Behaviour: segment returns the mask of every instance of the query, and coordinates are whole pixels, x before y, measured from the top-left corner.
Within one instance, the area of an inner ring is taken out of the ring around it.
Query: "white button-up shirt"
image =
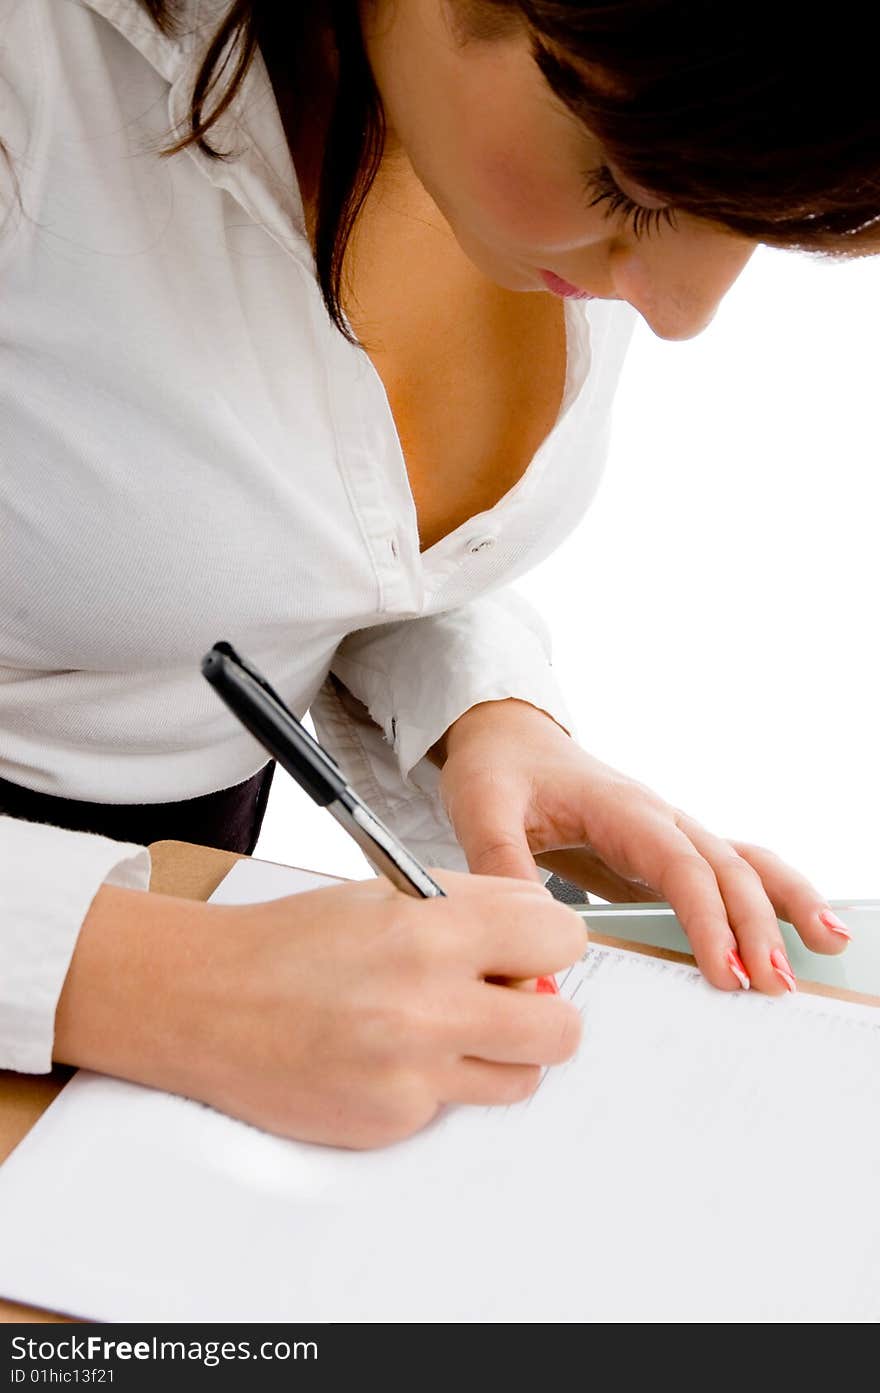
[[[218,638],[228,639],[260,667],[299,715],[311,710],[318,734],[365,799],[428,863],[466,868],[437,794],[438,774],[424,754],[459,715],[477,702],[517,696],[573,727],[552,677],[547,630],[510,583],[551,553],[582,517],[595,492],[605,456],[611,401],[634,317],[626,304],[566,301],[567,379],[557,423],[515,487],[420,555],[416,513],[399,438],[382,382],[366,353],[340,336],[322,305],[295,173],[264,64],[259,58],[211,141],[231,158],[214,162],[193,147],[167,159],[157,153],[184,125],[194,78],[225,0],[189,0],[179,39],[161,35],[137,0],[0,0],[0,134],[11,160],[0,172],[0,776],[37,791],[108,804],[181,800],[235,784],[254,774],[267,758],[200,676],[199,658]],[[148,886],[149,854],[128,844],[4,818],[0,820],[0,1065],[33,1071],[49,1068],[55,1008],[81,921],[102,881]],[[331,671],[366,706],[371,722],[353,719],[327,679]]]

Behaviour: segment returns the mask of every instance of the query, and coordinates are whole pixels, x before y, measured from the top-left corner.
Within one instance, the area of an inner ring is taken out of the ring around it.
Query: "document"
[[[80,1071],[0,1170],[0,1294],[89,1319],[110,1321],[871,1322],[880,1315],[880,1009],[805,993],[778,999],[714,991],[691,966],[597,944],[559,982],[584,1017],[584,1036],[576,1059],[547,1071],[531,1100],[507,1108],[447,1108],[423,1133],[379,1152],[351,1152],[272,1137],[192,1101]],[[297,873],[242,861],[213,898],[256,900],[294,892]]]

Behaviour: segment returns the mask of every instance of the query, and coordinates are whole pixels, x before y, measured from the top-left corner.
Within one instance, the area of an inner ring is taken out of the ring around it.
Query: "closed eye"
[[[620,189],[607,165],[601,165],[585,172],[584,176],[589,208],[605,203],[606,216],[621,215],[625,222],[631,220],[634,234],[638,239],[656,231],[662,222],[676,229],[674,209],[670,206],[647,208],[633,200]]]

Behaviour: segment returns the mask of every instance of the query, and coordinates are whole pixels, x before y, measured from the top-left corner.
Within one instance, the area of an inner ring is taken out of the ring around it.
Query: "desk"
[[[168,841],[156,843],[150,849],[152,862],[151,891],[206,901],[239,857],[233,853]],[[5,1159],[48,1107],[75,1071],[70,1068],[58,1066],[49,1075],[23,1075],[0,1070],[0,1164]],[[0,1324],[19,1321],[53,1323],[68,1320],[53,1314],[5,1301],[0,1298]]]
[[[206,901],[239,857],[235,854],[167,840],[151,846],[152,867],[151,890]],[[825,959],[808,953],[786,927],[787,948],[795,971],[803,980],[814,979],[849,996],[855,991],[880,994],[880,934],[865,934],[856,939],[842,958]],[[74,1072],[71,1068],[56,1067],[51,1074],[38,1076],[0,1072],[0,1164],[4,1160],[51,1103]],[[672,915],[657,912],[657,906],[631,906],[633,913],[621,913],[621,906],[605,919],[598,905],[594,925],[610,942],[623,941],[652,945],[666,955],[679,957],[688,944]],[[19,1321],[53,1323],[67,1318],[0,1300],[0,1323]],[[843,908],[842,902],[835,902],[835,907]]]

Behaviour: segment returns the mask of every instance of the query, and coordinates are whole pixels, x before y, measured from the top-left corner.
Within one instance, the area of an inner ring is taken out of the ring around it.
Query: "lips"
[[[564,280],[548,270],[540,269],[539,273],[548,290],[557,295],[568,298],[587,299],[592,299],[596,297]]]

